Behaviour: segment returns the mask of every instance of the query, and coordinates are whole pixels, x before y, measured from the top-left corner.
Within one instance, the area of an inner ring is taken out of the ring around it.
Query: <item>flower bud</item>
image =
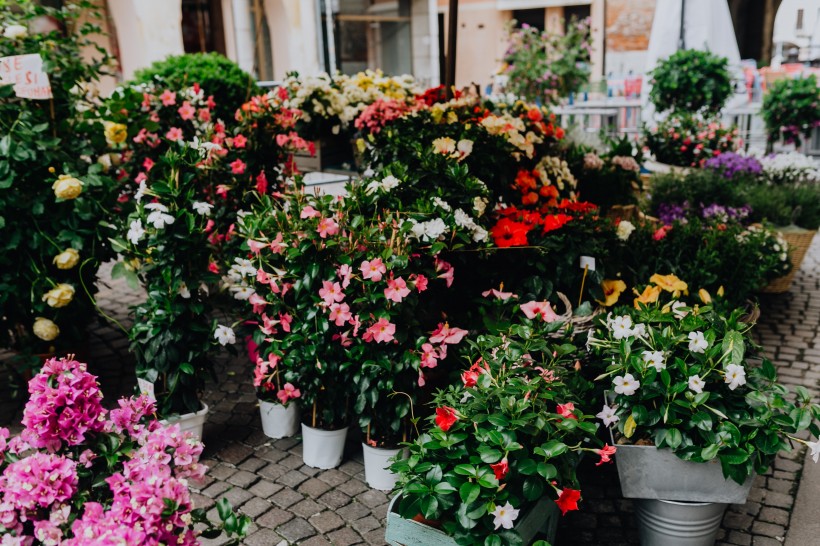
[[[58,337],[60,333],[59,327],[51,320],[41,317],[37,317],[34,322],[32,328],[35,336],[45,341],[51,341]]]
[[[77,250],[72,248],[69,248],[59,254],[53,259],[53,263],[56,265],[58,269],[67,270],[76,266],[79,260],[79,254]]]

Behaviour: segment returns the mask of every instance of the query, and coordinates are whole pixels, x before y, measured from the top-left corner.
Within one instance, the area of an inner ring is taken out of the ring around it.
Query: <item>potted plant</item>
[[[744,503],[754,475],[765,473],[780,450],[789,450],[794,442],[807,444],[816,452],[819,442],[808,442],[795,436],[801,431],[820,433],[816,420],[820,415],[820,408],[802,387],[797,387],[795,403],[787,397],[788,389],[777,382],[776,371],[771,361],[755,359],[749,333],[752,325],[742,321],[745,310],[739,309],[723,314],[707,294],[699,293],[707,304],[693,305],[683,298],[690,286],[673,275],[655,275],[632,306],[617,308],[600,321],[588,337],[587,347],[603,372],[598,378],[611,395],[598,416],[616,435],[618,447],[617,463],[624,497],[641,499],[637,507],[643,545],[661,545],[688,535],[687,544],[713,545],[726,503]],[[663,526],[651,524],[659,518],[666,520]]]
[[[820,125],[820,90],[815,74],[807,77],[782,79],[775,82],[768,90],[764,98],[761,113],[766,126],[768,146],[770,150],[774,143],[782,139],[787,144],[794,144],[799,148],[801,144],[801,137],[809,138],[814,130]]]
[[[732,92],[732,81],[728,66],[728,59],[707,51],[692,49],[682,49],[659,62],[655,69],[649,74],[651,83],[650,100],[658,112],[668,112],[713,115],[719,113]]]
[[[237,545],[248,532],[251,519],[233,513],[226,498],[216,503],[221,523],[210,522],[203,509],[195,509],[187,480],[202,480],[207,468],[198,462],[204,445],[175,426],[165,428],[154,419],[154,402],[145,396],[120,399],[116,408],[109,411],[102,406],[102,397],[96,377],[88,373],[86,365],[70,358],[48,360],[41,371],[29,383],[30,398],[23,413],[23,431],[11,439],[7,429],[0,427],[0,505],[3,511],[0,533],[14,544],[57,543],[73,546],[110,543],[127,544],[173,543],[200,544],[199,537],[214,538],[225,532],[228,544]]]
[[[247,291],[257,327],[252,339],[260,346],[255,383],[276,394],[282,404],[298,397],[302,407],[305,463],[312,466],[333,467],[341,461],[345,431],[354,413],[364,434],[366,461],[371,460],[372,448],[392,450],[384,460],[396,452],[399,442],[408,438],[409,409],[419,385],[424,383],[424,369],[434,367],[446,354],[446,346],[455,344],[464,336],[452,325],[437,325],[433,302],[427,292],[429,286],[448,283],[437,279],[437,260],[421,247],[429,244],[411,238],[413,224],[390,210],[370,214],[375,201],[401,181],[395,178],[366,180],[348,188],[350,195],[346,199],[305,194],[300,187],[291,188],[278,199],[261,199],[250,215],[244,217],[239,228],[250,250],[253,278],[234,279],[231,291]],[[368,481],[375,487],[390,490],[392,477],[375,477],[386,465],[378,462],[374,468],[367,464]],[[338,441],[332,457],[328,445],[314,446],[313,434],[334,433]],[[391,396],[398,391],[405,396]]]
[[[472,366],[461,373],[462,384],[438,392],[434,398],[435,415],[429,417],[417,440],[408,445],[409,457],[395,462],[391,468],[400,473],[399,494],[389,507],[386,537],[390,544],[506,545],[528,543],[540,529],[546,532],[548,540],[553,540],[559,511],[577,510],[581,494],[574,472],[583,451],[599,454],[605,463],[615,450],[611,445],[598,449],[587,443],[594,440],[596,428],[576,405],[576,390],[569,386],[575,381],[574,346],[559,341],[548,341],[546,336],[563,328],[560,321],[546,322],[539,317],[534,321],[516,325],[502,335],[481,336],[469,343]]]
[[[651,153],[655,161],[644,163],[645,167],[652,172],[663,173],[673,172],[687,174],[690,169],[702,166],[707,159],[738,149],[739,141],[737,128],[727,128],[717,120],[706,119],[689,113],[674,113],[659,122],[655,127],[643,129],[643,134],[645,149]]]
[[[152,169],[152,182],[143,182],[137,195],[137,208],[127,219],[128,231],[113,242],[125,259],[115,266],[118,274],[125,275],[133,283],[141,282],[147,293],[147,301],[135,307],[135,322],[128,334],[136,356],[138,377],[145,382],[140,386],[157,398],[159,415],[166,418],[178,415],[201,433],[207,407],[200,399],[199,394],[208,375],[214,376],[209,355],[215,346],[230,346],[236,341],[232,327],[219,325],[210,316],[211,309],[204,284],[218,278],[213,269],[208,241],[208,225],[212,205],[197,199],[200,194],[198,171],[203,168],[201,162],[212,152],[186,143],[165,153]]]

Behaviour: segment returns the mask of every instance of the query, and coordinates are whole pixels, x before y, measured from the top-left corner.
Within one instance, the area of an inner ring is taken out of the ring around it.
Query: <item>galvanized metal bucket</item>
[[[642,499],[634,501],[640,529],[640,542],[642,546],[713,546],[726,509],[728,505],[723,503],[705,503],[672,501],[652,499]]]

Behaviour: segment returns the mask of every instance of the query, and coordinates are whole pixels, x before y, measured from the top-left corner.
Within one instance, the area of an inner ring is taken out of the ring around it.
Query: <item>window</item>
[[[187,53],[215,51],[224,54],[225,52],[221,3],[217,0],[182,0],[182,30],[184,50]]]
[[[804,9],[798,9],[797,11],[796,30],[802,30],[803,28]]]
[[[545,8],[539,8],[537,9],[522,9],[513,11],[513,19],[515,19],[518,27],[522,27],[525,24],[544,32],[546,16]]]

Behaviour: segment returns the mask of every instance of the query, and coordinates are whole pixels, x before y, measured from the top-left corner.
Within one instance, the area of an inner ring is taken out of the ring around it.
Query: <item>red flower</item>
[[[497,480],[502,480],[506,476],[509,471],[509,465],[506,457],[499,462],[495,464],[491,464],[490,466],[494,473]]]
[[[557,500],[555,501],[564,516],[569,511],[574,510],[578,510],[577,502],[581,499],[580,491],[568,488],[563,488]]]
[[[505,247],[524,246],[528,244],[527,237],[528,228],[525,224],[511,220],[507,218],[501,218],[491,230],[492,235],[495,243],[498,247]]]
[[[447,432],[458,419],[455,409],[447,406],[436,408],[436,414],[435,423],[442,431]]]
[[[576,212],[583,214],[597,211],[598,207],[594,204],[589,202],[575,202],[564,199],[557,206],[558,209]]]
[[[562,417],[570,419],[577,419],[573,412],[574,408],[574,403],[570,402],[564,404],[558,404],[557,406],[556,413],[560,414]]]
[[[667,232],[672,228],[669,226],[661,226],[659,229],[654,232],[653,237],[654,241],[659,241],[665,238],[667,234]]]
[[[560,214],[547,215],[544,219],[543,225],[543,229],[542,233],[547,233],[551,231],[557,230],[565,225],[573,219],[573,217],[565,214],[560,213]]]
[[[602,449],[595,451],[601,456],[601,460],[595,466],[599,466],[604,463],[611,462],[610,456],[616,453],[616,447],[607,445],[606,443]]]
[[[467,370],[462,373],[461,377],[465,387],[470,388],[476,386],[479,375],[485,373],[485,369],[481,368],[479,364],[482,360],[481,358],[475,363]]]

